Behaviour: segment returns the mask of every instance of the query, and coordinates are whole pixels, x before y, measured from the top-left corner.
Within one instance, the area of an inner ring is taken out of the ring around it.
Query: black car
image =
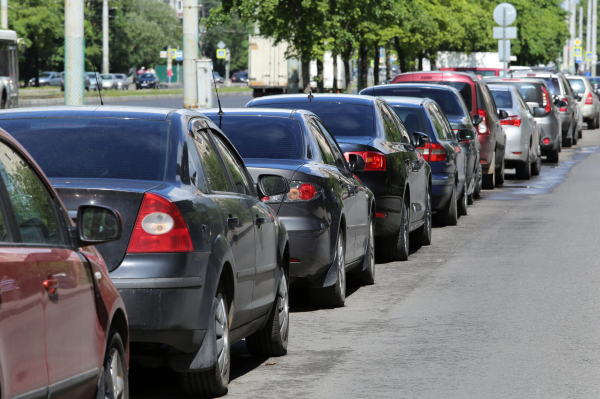
[[[479,198],[482,181],[482,170],[480,160],[481,145],[479,141],[477,129],[473,124],[469,111],[459,90],[452,86],[422,83],[418,84],[407,84],[394,84],[377,86],[364,89],[359,94],[377,96],[401,96],[408,97],[429,98],[435,101],[450,124],[456,136],[461,135],[459,139],[461,147],[466,157],[466,188],[467,198],[460,198],[459,204],[463,202],[473,203],[473,198]],[[403,120],[411,133],[411,129],[403,118]],[[394,101],[390,98],[388,102]]]
[[[151,88],[157,89],[159,86],[160,81],[157,75],[153,73],[149,73],[147,72],[140,75],[136,83],[136,89],[138,90],[146,88],[150,89]]]
[[[256,187],[241,158],[227,138],[209,119],[194,111],[153,108],[91,106],[87,107],[57,107],[21,110],[0,114],[0,126],[13,134],[36,160],[56,188],[73,218],[79,206],[91,204],[109,206],[119,211],[123,219],[122,237],[117,241],[97,246],[124,301],[128,314],[132,359],[143,364],[165,364],[180,373],[186,392],[195,395],[221,395],[226,393],[229,379],[231,345],[244,338],[250,353],[265,356],[286,354],[289,321],[288,317],[289,245],[286,230],[271,208],[260,200],[264,196],[287,194],[289,186],[285,177],[268,175],[260,176]]]
[[[222,129],[241,154],[251,174],[255,179],[262,174],[274,174],[286,177],[290,183],[291,191],[286,195],[263,198],[285,224],[290,238],[290,278],[302,279],[308,282],[311,301],[318,306],[344,306],[346,291],[346,271],[358,272],[357,277],[366,284],[373,284],[375,272],[374,242],[375,204],[372,192],[353,174],[360,175],[365,165],[362,157],[350,154],[350,162],[346,161],[341,150],[320,119],[311,112],[301,110],[261,109],[227,109],[221,117],[215,109],[201,111]]]
[[[387,102],[376,97],[353,95],[327,94],[303,95],[283,95],[258,98],[249,102],[246,107],[257,107],[303,109],[313,112],[323,121],[329,131],[335,138],[348,158],[351,154],[360,155],[365,161],[366,167],[360,178],[375,195],[376,205],[376,219],[375,234],[378,238],[376,244],[380,256],[388,260],[407,260],[409,253],[409,233],[413,231],[416,239],[421,245],[428,245],[431,240],[431,171],[430,167],[416,148],[424,145],[428,138],[424,133],[412,138],[400,119]]]

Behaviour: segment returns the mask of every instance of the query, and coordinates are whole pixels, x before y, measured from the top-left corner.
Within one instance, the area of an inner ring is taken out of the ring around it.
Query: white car
[[[594,93],[593,85],[586,76],[566,76],[574,92],[580,96],[579,103],[582,110],[582,115],[583,121],[587,123],[589,129],[595,129],[600,127],[600,101]]]

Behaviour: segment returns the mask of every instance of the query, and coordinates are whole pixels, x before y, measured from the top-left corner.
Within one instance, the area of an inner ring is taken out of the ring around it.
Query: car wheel
[[[558,163],[559,161],[559,155],[560,149],[558,145],[557,148],[553,151],[547,153],[547,161],[551,163]]]
[[[280,279],[276,296],[272,311],[269,320],[263,328],[246,338],[246,346],[249,353],[255,356],[282,356],[286,354],[287,350],[289,331],[289,286],[287,277],[284,269],[280,269]]]
[[[480,164],[479,163],[477,170],[477,175],[473,192],[473,198],[478,199],[481,197],[481,188],[483,184],[482,179],[483,181],[482,168]]]
[[[106,399],[129,399],[126,353],[124,345],[119,333],[111,329],[104,361],[103,370],[101,377],[104,381],[99,384],[104,390],[104,395],[98,395],[98,397],[102,397]]]
[[[569,129],[569,132],[567,133],[567,137],[563,138],[562,142],[562,146],[567,147],[567,148],[572,146],[573,144],[573,125],[572,123]]]
[[[444,209],[440,212],[440,216],[441,222],[445,225],[449,225],[453,226],[457,224],[458,218],[458,214],[456,192],[456,186],[453,187],[451,194],[447,204]]]
[[[227,394],[230,375],[230,353],[229,330],[229,317],[227,300],[225,294],[225,290],[223,286],[219,286],[216,297],[217,303],[214,318],[217,357],[215,366],[206,371],[198,372],[181,373],[181,378],[185,392],[190,396],[206,396],[210,397],[221,396]],[[205,339],[209,337],[208,332]]]
[[[393,235],[384,237],[383,243],[384,247],[384,257],[389,261],[404,261],[408,259],[409,253],[409,222],[410,218],[409,211],[409,206],[403,201],[402,205],[400,227],[398,233]]]
[[[516,172],[518,179],[523,180],[530,180],[532,174],[531,167],[531,163],[528,156],[525,162],[523,163],[519,163],[516,168]]]
[[[369,222],[369,233],[367,246],[367,250],[364,261],[366,266],[364,270],[357,275],[357,279],[359,284],[364,285],[370,285],[374,284],[375,280],[375,247],[374,224],[374,215],[371,215]]]
[[[310,292],[310,299],[314,306],[321,307],[343,307],[345,303],[346,293],[346,282],[345,259],[345,245],[343,233],[341,229],[338,234],[335,259],[334,261],[336,265],[336,280],[334,284],[327,287],[311,289]]]
[[[575,127],[574,129],[572,139],[572,143],[573,145],[577,145],[578,140],[580,133]]]
[[[419,244],[423,246],[430,245],[431,243],[432,225],[431,221],[432,217],[431,204],[431,196],[428,189],[426,197],[427,198],[426,209],[424,219],[424,225],[419,228],[416,233],[417,240]]]
[[[496,174],[495,179],[496,186],[500,186],[504,184],[505,180],[505,164],[504,159],[500,162],[502,162],[500,170],[496,170]]]
[[[458,203],[458,215],[461,216],[466,216],[468,212],[467,208],[468,204],[468,200],[466,190],[466,185],[463,190],[462,194]]]
[[[539,176],[541,172],[541,157],[540,155],[536,155],[536,159],[534,163],[533,163],[531,167],[532,175],[535,176]],[[538,149],[537,154],[539,154],[540,153],[539,146],[538,144]]]

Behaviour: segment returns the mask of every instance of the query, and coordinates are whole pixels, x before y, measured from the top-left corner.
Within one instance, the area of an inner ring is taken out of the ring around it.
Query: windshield
[[[421,107],[416,108],[412,107],[408,107],[399,105],[392,105],[392,107],[396,113],[402,120],[406,128],[411,135],[416,132],[420,132],[429,135],[429,130],[427,127],[427,123],[423,108]]]
[[[586,90],[584,81],[581,79],[568,79],[569,82],[573,90],[577,93],[581,94],[585,93]]]
[[[114,78],[111,75],[107,74],[102,74],[104,75],[100,75],[102,79],[104,79],[109,80]]]
[[[445,89],[415,88],[392,88],[383,86],[375,88],[375,95],[380,96],[399,96],[425,98],[429,98],[437,102],[445,113],[454,117],[463,117],[467,115],[459,99],[456,94]]]
[[[114,76],[118,79],[125,79],[125,75],[116,75]]]
[[[301,127],[298,121],[286,118],[257,116],[224,116],[221,121],[218,115],[207,116],[216,124],[221,126],[221,129],[233,144],[243,158],[291,159],[304,159],[303,137]]]
[[[136,180],[163,181],[165,177],[170,122],[127,119],[90,118],[64,118],[48,119],[0,120],[0,127],[8,131],[26,148],[48,177],[127,179]]]
[[[496,104],[497,108],[508,109],[513,107],[512,96],[509,90],[497,90],[491,89],[492,96]]]
[[[145,78],[152,78],[155,76],[151,73],[145,73],[140,77]]]
[[[373,110],[370,105],[339,103],[307,102],[299,103],[283,103],[279,104],[275,103],[253,105],[259,107],[293,109],[302,109],[310,111],[317,115],[326,125],[329,131],[334,137],[355,136],[374,136],[374,123]]]
[[[444,85],[456,88],[460,93],[466,105],[468,110],[472,110],[472,93],[471,84],[464,82],[459,82],[442,81],[438,82],[429,82],[432,84],[437,84]]]
[[[41,78],[47,78],[51,76],[51,73],[47,72],[45,72],[41,74],[38,76]]]

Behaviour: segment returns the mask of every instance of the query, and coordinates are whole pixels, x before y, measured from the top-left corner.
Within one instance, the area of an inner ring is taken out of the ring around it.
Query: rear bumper
[[[584,105],[586,104],[582,105],[581,104],[582,115],[584,119],[593,119],[595,116],[595,108],[593,104]]]
[[[543,153],[556,150],[559,144],[560,119],[552,116],[553,115],[547,115],[549,116],[535,118],[536,122],[540,129],[540,147]],[[543,140],[546,138],[550,140],[549,144],[544,144]]]
[[[507,140],[506,141],[505,161],[507,161],[507,166],[512,162],[525,162],[528,155],[528,149],[523,139],[522,135],[523,133],[521,127],[517,127],[511,126],[512,127],[507,127],[505,131]]]

